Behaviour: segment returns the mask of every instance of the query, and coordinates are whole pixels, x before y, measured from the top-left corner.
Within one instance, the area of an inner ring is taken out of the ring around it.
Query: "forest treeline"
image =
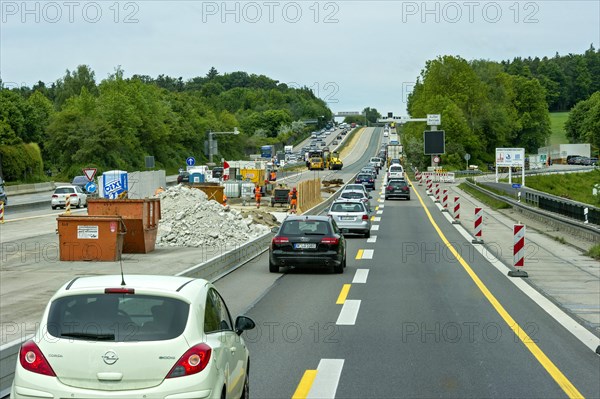
[[[219,156],[228,159],[240,159],[256,151],[263,144],[289,145],[305,135],[316,125],[305,125],[302,121],[312,119],[322,124],[331,119],[331,112],[324,101],[317,98],[309,88],[293,88],[265,76],[238,72],[220,74],[214,67],[204,76],[187,80],[161,75],[156,78],[139,75],[125,78],[121,69],[98,83],[91,68],[83,64],[48,86],[40,81],[32,87],[0,88],[0,154],[2,161],[3,174],[6,180],[24,180],[50,170],[67,177],[81,174],[81,167],[96,167],[100,169],[144,170],[145,156],[152,155],[158,167],[173,171],[184,165],[186,157],[195,156],[198,162],[206,162],[204,143],[209,132],[231,132],[237,126],[240,135],[217,135]]]
[[[557,56],[551,59],[515,59],[509,62],[498,62],[483,60],[468,61],[457,56],[443,56],[427,62],[408,98],[408,112],[415,117],[422,117],[427,114],[442,114],[442,125],[438,127],[446,132],[446,154],[443,158],[444,165],[464,166],[464,154],[471,154],[471,163],[478,164],[493,163],[496,147],[524,147],[527,153],[537,153],[538,148],[546,145],[551,132],[550,127],[549,111],[575,108],[578,112],[570,117],[567,127],[568,137],[571,142],[588,142],[597,148],[600,144],[600,126],[597,122],[600,109],[596,105],[598,95],[591,95],[600,91],[600,52],[592,47],[582,55]],[[423,155],[423,132],[426,128],[425,123],[411,123],[404,127],[404,140],[406,151],[413,162],[420,167],[430,164],[430,159]],[[571,120],[574,116],[578,117],[576,122]]]

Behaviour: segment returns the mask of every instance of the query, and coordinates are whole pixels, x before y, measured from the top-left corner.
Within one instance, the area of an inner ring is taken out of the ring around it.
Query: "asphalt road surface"
[[[600,397],[600,357],[579,341],[504,277],[435,211],[430,201],[421,202],[413,190],[412,200],[379,201],[371,239],[349,238],[348,268],[343,275],[331,274],[327,271],[288,269],[247,313],[260,327],[246,335],[252,355],[251,388],[253,397],[264,398],[308,397],[367,398],[397,398],[466,397],[527,398]],[[379,198],[379,184],[373,196]]]

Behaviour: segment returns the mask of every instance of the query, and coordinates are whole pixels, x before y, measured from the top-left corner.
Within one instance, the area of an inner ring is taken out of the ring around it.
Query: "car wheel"
[[[242,393],[241,399],[249,399],[249,377],[247,373],[246,375],[244,385]]]
[[[277,273],[279,272],[279,268],[278,266],[274,264],[269,261],[269,271],[272,273]]]
[[[406,200],[410,200],[410,196],[406,198],[408,199]]]
[[[365,234],[365,238],[370,238],[370,230],[368,230]]]
[[[389,197],[385,196],[385,200],[388,200]]]
[[[51,206],[52,210],[56,210],[58,208],[55,206]]]
[[[343,264],[343,268],[346,268],[347,264],[347,259],[348,258],[344,257]]]

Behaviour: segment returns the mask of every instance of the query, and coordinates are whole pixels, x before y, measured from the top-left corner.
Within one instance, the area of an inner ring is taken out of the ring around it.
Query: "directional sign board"
[[[96,184],[92,182],[88,182],[85,186],[85,190],[89,193],[94,193],[97,189],[97,188]]]
[[[467,154],[464,155],[464,159],[468,162],[470,160],[471,156],[468,152]]]
[[[524,167],[525,152],[523,148],[496,148],[496,166],[506,166],[510,167],[514,166],[519,167]]]
[[[512,186],[512,188],[516,189],[520,189],[521,188],[521,184],[515,183],[513,183]]]
[[[193,157],[188,157],[186,160],[187,167],[188,166],[194,166],[195,164],[195,158]]]
[[[432,126],[437,126],[441,125],[441,114],[427,114],[427,125]]]
[[[82,169],[82,171],[83,173],[90,182],[93,181],[94,178],[96,174],[97,170],[96,168],[86,168]]]

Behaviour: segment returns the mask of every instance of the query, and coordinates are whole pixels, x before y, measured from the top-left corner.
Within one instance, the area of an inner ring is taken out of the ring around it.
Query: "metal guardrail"
[[[591,205],[571,200],[545,193],[539,192],[535,190],[528,189],[525,192],[525,202],[537,206],[538,208],[562,215],[581,221],[586,221],[585,211],[587,208],[587,222],[593,224],[600,225],[600,209]]]
[[[587,223],[567,217],[536,207],[527,205],[523,203],[487,190],[479,185],[466,181],[465,182],[467,185],[497,200],[510,204],[513,208],[522,213],[527,214],[552,226],[560,230],[565,230],[574,235],[595,243],[600,243],[600,226]]]

